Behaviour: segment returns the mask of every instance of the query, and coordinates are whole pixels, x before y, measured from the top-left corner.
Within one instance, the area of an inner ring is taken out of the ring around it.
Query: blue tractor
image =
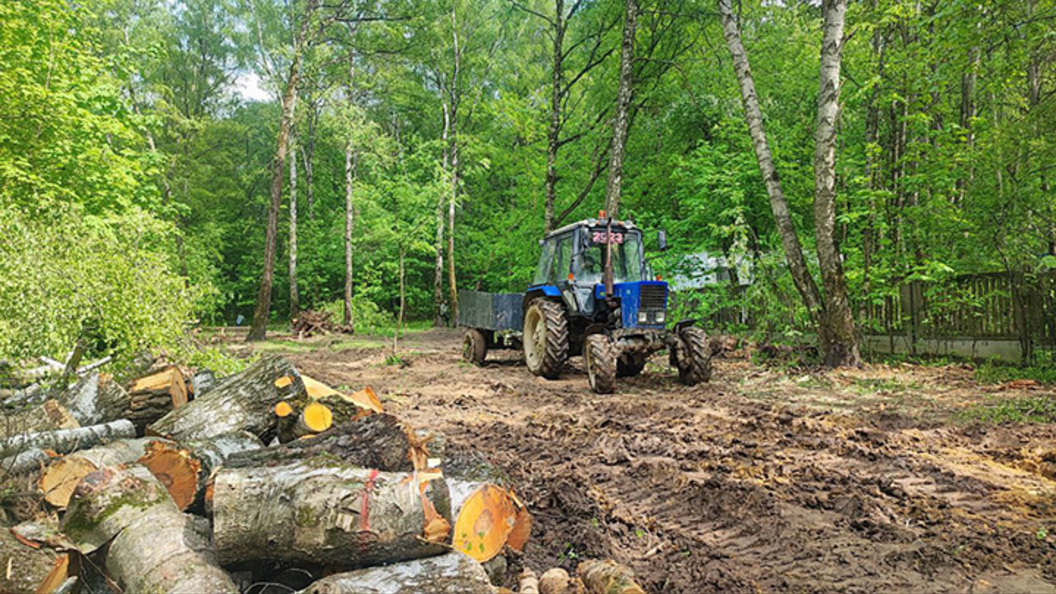
[[[595,393],[613,393],[617,377],[638,375],[650,355],[665,348],[683,383],[691,385],[710,380],[710,348],[704,330],[693,326],[694,320],[679,321],[668,330],[668,284],[654,277],[645,258],[642,231],[631,222],[614,220],[601,212],[598,217],[577,222],[551,232],[541,242],[542,252],[532,285],[523,293],[507,294],[461,291],[458,324],[466,329],[462,352],[465,360],[482,365],[489,349],[523,348],[525,363],[534,375],[557,380],[570,356],[583,355],[590,386]],[[664,231],[658,233],[659,249],[667,249]]]

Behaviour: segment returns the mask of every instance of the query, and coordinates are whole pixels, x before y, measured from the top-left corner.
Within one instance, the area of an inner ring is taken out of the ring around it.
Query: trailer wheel
[[[645,366],[647,358],[641,355],[623,354],[617,361],[617,377],[631,377],[636,376],[641,373]]]
[[[524,316],[523,347],[527,367],[535,375],[551,379],[558,378],[568,357],[569,344],[568,325],[563,307],[557,303],[541,299],[537,299],[530,304]]]
[[[705,332],[701,328],[689,327],[681,330],[679,334],[679,347],[676,362],[680,379],[684,385],[693,385],[710,380],[711,372],[711,352]]]
[[[486,338],[480,330],[472,328],[466,330],[463,341],[462,352],[463,359],[468,362],[478,366],[483,364],[487,354],[487,345]]]
[[[587,337],[584,346],[584,355],[589,385],[594,392],[600,394],[606,394],[614,392],[616,382],[617,362],[614,350],[610,339],[602,334],[595,334]]]

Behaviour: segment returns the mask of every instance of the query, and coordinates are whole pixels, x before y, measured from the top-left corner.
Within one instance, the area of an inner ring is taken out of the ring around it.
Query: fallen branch
[[[444,555],[331,575],[315,582],[299,594],[330,594],[382,592],[396,594],[490,594],[494,591],[483,568],[469,557],[454,552]]]

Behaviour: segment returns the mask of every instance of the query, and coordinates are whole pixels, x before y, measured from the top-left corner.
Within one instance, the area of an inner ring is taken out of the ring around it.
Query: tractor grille
[[[666,287],[662,285],[642,285],[640,291],[640,306],[641,310],[654,311],[661,311],[665,310],[666,300]]]

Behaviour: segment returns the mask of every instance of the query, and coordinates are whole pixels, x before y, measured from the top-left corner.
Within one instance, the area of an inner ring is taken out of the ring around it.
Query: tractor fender
[[[524,296],[522,304],[522,309],[526,310],[530,303],[534,300],[541,297],[549,298],[559,300],[563,299],[558,287],[551,285],[539,285],[528,289]]]
[[[698,319],[688,319],[677,322],[673,327],[672,333],[677,335],[685,328],[692,327],[697,323]]]

